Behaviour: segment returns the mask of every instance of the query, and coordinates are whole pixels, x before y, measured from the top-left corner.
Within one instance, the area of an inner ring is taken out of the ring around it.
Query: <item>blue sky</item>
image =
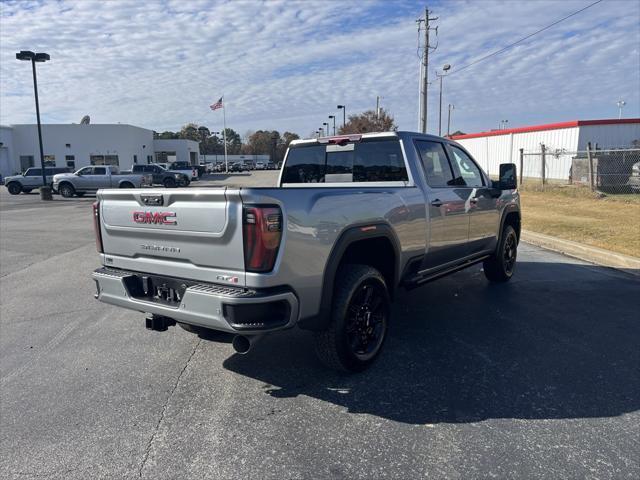
[[[28,65],[14,59],[15,52],[25,48],[50,53],[52,61],[38,67],[42,116],[46,123],[75,123],[88,113],[94,123],[129,123],[157,130],[176,129],[191,120],[217,130],[222,126],[221,111],[211,112],[207,107],[224,93],[227,101],[227,124],[242,134],[257,129],[289,130],[307,136],[336,112],[335,105],[345,103],[350,114],[374,107],[377,94],[403,130],[417,129],[418,71],[416,18],[422,15],[423,3],[412,1],[271,1],[149,0],[143,1],[41,0],[0,2],[0,124],[34,122],[32,83]],[[446,1],[428,2],[438,19],[438,49],[431,55],[429,131],[437,132],[438,89],[434,71],[445,63],[452,64],[452,75],[444,80],[444,105],[455,104],[451,129],[470,132],[495,128],[503,118],[514,126],[579,119],[617,118],[617,100],[625,99],[624,117],[640,117],[640,3],[636,0],[607,0],[504,53],[456,74],[456,69],[589,4],[592,0],[474,1]]]

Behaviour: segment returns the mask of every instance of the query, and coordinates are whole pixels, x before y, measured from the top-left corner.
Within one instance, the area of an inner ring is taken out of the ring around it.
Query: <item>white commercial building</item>
[[[538,177],[540,169],[533,164],[540,161],[534,156],[527,156],[526,153],[536,153],[541,151],[541,145],[544,144],[548,157],[546,161],[546,177],[554,179],[568,179],[573,157],[586,150],[589,141],[594,148],[629,148],[636,142],[640,143],[640,119],[630,119],[580,120],[565,122],[459,135],[450,137],[465,147],[490,175],[497,175],[500,163],[519,163],[520,149],[525,152],[524,165],[525,176]]]
[[[199,143],[191,140],[155,140],[152,130],[125,124],[43,124],[42,129],[45,165],[77,169],[84,166],[105,164],[118,165],[122,171],[129,169],[135,164],[144,164],[156,161],[181,161],[198,164]],[[3,177],[23,171],[32,166],[40,166],[37,125],[22,125],[0,126],[0,173]]]

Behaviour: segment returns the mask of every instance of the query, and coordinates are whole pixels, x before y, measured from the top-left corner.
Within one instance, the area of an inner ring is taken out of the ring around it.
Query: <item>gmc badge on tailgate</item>
[[[133,218],[134,222],[142,224],[176,225],[177,223],[176,216],[176,212],[161,212],[139,211],[133,211]]]

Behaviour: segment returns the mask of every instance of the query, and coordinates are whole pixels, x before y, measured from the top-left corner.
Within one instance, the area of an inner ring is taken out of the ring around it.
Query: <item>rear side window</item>
[[[106,169],[103,167],[94,167],[93,175],[106,175]]]
[[[282,183],[355,183],[374,182],[407,181],[408,177],[400,144],[396,137],[392,139],[375,139],[349,144],[342,148],[331,145],[317,145],[294,147],[290,149],[283,171]]]
[[[282,183],[318,183],[324,181],[324,172],[326,148],[324,145],[312,145],[314,146],[295,147],[290,149],[286,161],[282,176]]]
[[[422,140],[416,140],[415,144],[419,154],[425,173],[427,184],[432,187],[446,187],[455,185],[452,171],[442,143],[438,142]]]

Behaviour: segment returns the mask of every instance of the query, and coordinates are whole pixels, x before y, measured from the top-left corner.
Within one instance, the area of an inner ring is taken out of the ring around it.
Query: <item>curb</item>
[[[596,264],[622,270],[628,273],[640,276],[640,258],[633,257],[586,245],[572,241],[534,232],[523,230],[521,233],[521,239],[528,243]]]

